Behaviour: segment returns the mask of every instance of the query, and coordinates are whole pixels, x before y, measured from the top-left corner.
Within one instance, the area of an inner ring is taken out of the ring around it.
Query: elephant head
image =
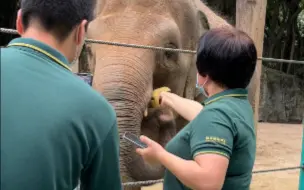
[[[87,56],[94,75],[93,82],[93,87],[105,96],[115,109],[117,116],[120,137],[126,131],[139,135],[143,134],[155,140],[164,146],[186,122],[170,110],[162,108],[151,108],[149,104],[153,89],[165,86],[169,87],[173,93],[193,100],[196,92],[196,78],[195,55],[175,52],[156,51],[149,49],[143,49],[95,44],[88,44],[87,48],[90,52]],[[198,11],[193,0],[103,0],[97,2],[96,19],[89,25],[88,38],[121,43],[136,44],[169,48],[196,50],[198,38],[208,27],[208,22],[203,13]],[[123,181],[160,179],[163,175],[164,169],[160,166],[151,166],[146,163],[135,153],[135,148],[121,139],[120,146],[120,158]],[[144,114],[148,108],[148,115],[144,118]]]

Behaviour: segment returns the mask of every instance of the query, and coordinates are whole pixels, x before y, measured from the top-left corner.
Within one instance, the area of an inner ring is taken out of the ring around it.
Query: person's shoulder
[[[227,120],[231,120],[232,112],[231,114],[231,109],[228,107],[217,104],[210,104],[212,105],[205,106],[201,112],[199,114],[197,118],[197,119],[203,121],[201,122],[206,122],[216,120],[214,121]]]
[[[4,66],[8,68],[13,68],[17,67],[20,68],[25,66],[24,62],[25,63],[31,63],[41,62],[41,59],[37,59],[38,57],[34,54],[30,52],[24,50],[20,48],[14,47],[1,47],[0,54],[1,62],[1,66]]]
[[[193,119],[192,125],[216,125],[216,124],[220,125],[224,125],[228,127],[234,128],[234,119],[235,119],[237,115],[231,106],[227,105],[227,101],[223,101],[219,100],[217,101],[212,103],[205,106],[204,107],[203,109],[194,120]]]
[[[216,110],[221,111],[231,116],[232,117],[236,117],[239,115],[248,114],[252,114],[253,112],[253,111],[252,107],[247,98],[240,98],[232,97],[229,97],[218,100],[210,105],[205,107],[211,110]]]
[[[21,54],[17,51],[16,51],[17,49],[10,48],[6,47],[1,47],[0,50],[0,54],[1,60],[4,60],[10,58],[14,58],[14,59],[18,58],[18,54]]]
[[[198,115],[195,119],[190,122],[190,126],[189,128],[192,134],[196,132],[200,132],[205,133],[203,132],[207,130],[215,134],[219,133],[222,129],[229,129],[233,134],[237,134],[237,129],[234,123],[233,116],[232,118],[230,113],[226,110],[221,108],[222,107],[212,106],[210,105],[203,108],[203,109]]]
[[[228,122],[233,126],[237,128],[239,127],[243,127],[245,125],[250,127],[251,128],[253,127],[254,119],[254,113],[251,105],[248,99],[247,98],[243,98],[227,97],[229,98],[224,98],[206,107],[204,114],[205,118],[216,119],[219,121],[224,121]]]
[[[102,94],[93,89],[93,88],[80,79],[80,81],[75,79],[74,78],[75,82],[71,86],[70,92],[70,96],[73,96],[73,101],[70,101],[69,106],[73,108],[68,115],[70,115],[77,120],[76,125],[83,130],[84,130],[89,139],[98,137],[98,141],[99,143],[104,140],[111,129],[117,125],[116,113],[113,107]]]
[[[75,75],[74,81],[74,85],[73,85],[75,93],[75,101],[80,103],[81,105],[84,109],[85,113],[99,113],[105,116],[109,120],[114,120],[115,117],[116,119],[116,114],[114,109],[112,105],[109,102],[102,94],[102,93],[98,92],[81,79],[76,76]]]
[[[10,49],[5,46],[0,46],[1,53],[2,52],[8,53],[6,52]]]

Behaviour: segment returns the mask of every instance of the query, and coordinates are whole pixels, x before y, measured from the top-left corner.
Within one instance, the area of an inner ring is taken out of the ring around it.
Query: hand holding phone
[[[147,145],[140,140],[137,136],[129,132],[125,132],[123,136],[123,138],[135,145],[141,148],[147,148]]]

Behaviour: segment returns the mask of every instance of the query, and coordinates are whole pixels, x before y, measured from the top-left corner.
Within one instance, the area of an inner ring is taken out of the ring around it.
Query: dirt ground
[[[260,123],[258,127],[257,139],[257,156],[254,168],[254,170],[259,170],[299,166],[301,157],[302,135],[302,125],[278,124]],[[251,190],[297,190],[299,182],[299,170],[294,170],[292,171],[285,171],[268,173],[256,174],[253,175],[253,179],[251,187]],[[162,184],[157,184],[149,187],[142,188],[142,190],[162,190]]]

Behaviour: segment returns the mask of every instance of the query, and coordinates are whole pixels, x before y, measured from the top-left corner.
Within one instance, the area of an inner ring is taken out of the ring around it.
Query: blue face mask
[[[206,91],[205,92],[204,86],[207,82],[207,80],[201,85],[200,89],[201,87],[202,92],[204,95],[205,96],[208,98],[209,96]]]
[[[196,88],[197,86],[200,90],[200,92],[204,94],[205,97],[206,95],[207,99],[209,95],[207,93],[204,88],[204,86],[207,82],[207,80],[202,84],[204,85],[199,86],[198,82],[196,85]]]

